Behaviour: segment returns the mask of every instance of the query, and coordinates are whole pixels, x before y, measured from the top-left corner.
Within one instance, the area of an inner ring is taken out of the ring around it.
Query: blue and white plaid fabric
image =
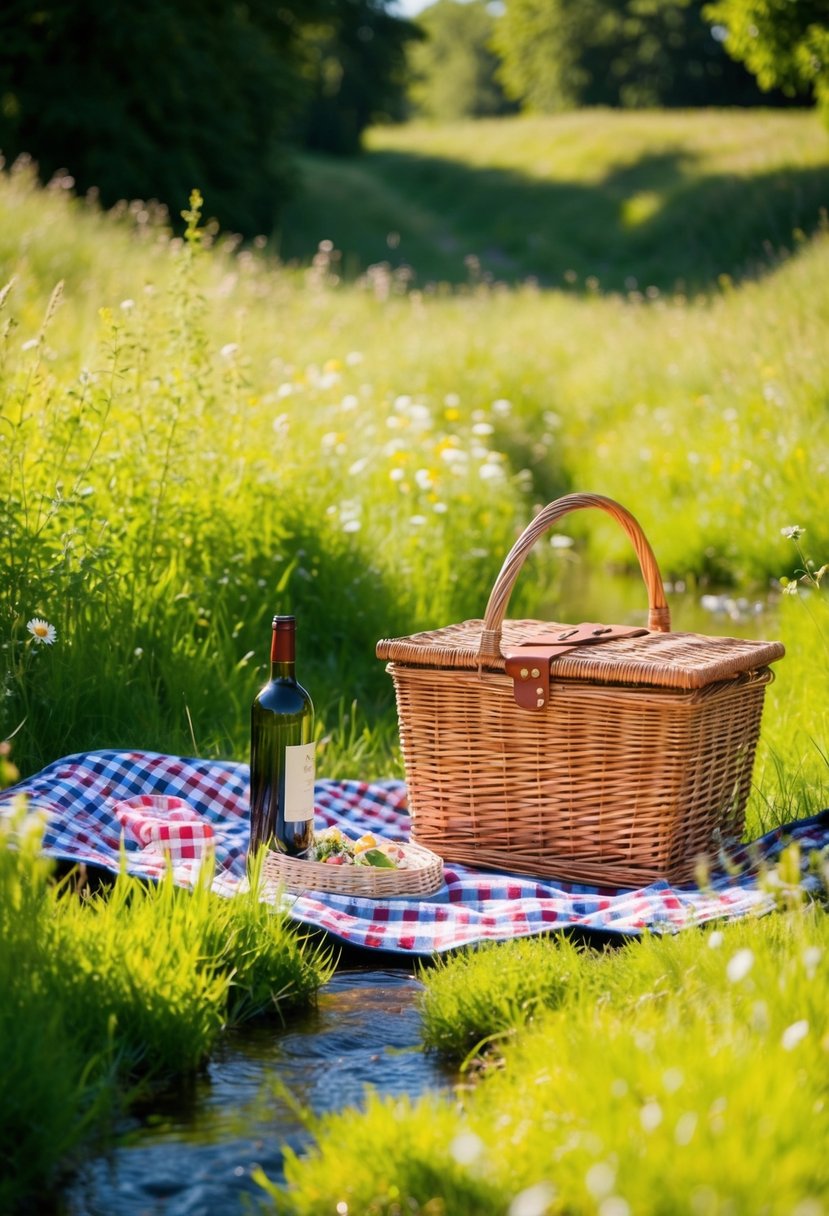
[[[712,874],[706,889],[658,882],[639,890],[613,890],[483,871],[446,863],[444,887],[428,898],[374,899],[309,892],[286,900],[287,911],[298,922],[327,931],[351,945],[414,955],[428,955],[488,940],[503,940],[568,928],[631,936],[648,932],[673,932],[717,919],[733,919],[770,910],[775,902],[762,878],[789,841],[799,842],[806,888],[819,884],[807,865],[811,854],[829,849],[829,811],[776,830],[730,855],[727,868]],[[155,879],[169,863],[162,853],[123,833],[114,809],[117,801],[141,795],[165,795],[180,798],[212,829],[215,872],[213,887],[230,897],[245,879],[245,858],[248,841],[248,769],[243,764],[176,757],[149,752],[109,750],[68,756],[0,794],[0,815],[10,816],[21,794],[30,809],[45,818],[44,855],[118,873],[124,856],[129,873]],[[316,828],[337,825],[353,837],[368,831],[399,841],[408,840],[410,824],[402,781],[322,781],[316,783]],[[174,877],[183,887],[191,884],[200,861],[172,860]]]

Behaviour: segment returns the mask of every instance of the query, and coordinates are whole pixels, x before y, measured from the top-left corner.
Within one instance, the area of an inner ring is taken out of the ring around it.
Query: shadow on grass
[[[309,262],[320,239],[330,239],[343,254],[343,276],[352,279],[376,262],[412,266],[418,286],[437,281],[457,285],[481,276],[512,284],[535,278],[541,286],[600,292],[652,288],[704,293],[726,276],[736,281],[770,272],[791,249],[817,232],[829,201],[829,167],[785,168],[754,174],[705,173],[693,152],[678,150],[642,156],[628,165],[613,168],[595,183],[544,180],[523,172],[498,168],[478,168],[445,158],[393,151],[370,152],[350,160],[308,156],[304,162],[304,193],[286,212],[279,249],[285,261]]]

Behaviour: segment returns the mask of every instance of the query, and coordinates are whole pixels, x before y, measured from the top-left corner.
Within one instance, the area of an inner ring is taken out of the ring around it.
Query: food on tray
[[[335,865],[366,865],[381,868],[408,868],[408,861],[404,847],[394,842],[367,833],[356,839],[349,837],[337,827],[331,827],[315,834],[313,843],[307,855],[309,860]]]

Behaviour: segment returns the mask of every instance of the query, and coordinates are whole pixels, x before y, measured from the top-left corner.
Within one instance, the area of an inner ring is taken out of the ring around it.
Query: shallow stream
[[[420,1049],[419,1020],[415,1002],[421,985],[408,969],[341,970],[321,992],[316,1010],[282,1027],[279,1023],[257,1024],[229,1034],[203,1074],[187,1089],[158,1100],[147,1114],[125,1120],[116,1145],[108,1154],[90,1159],[64,1195],[61,1216],[231,1216],[258,1210],[265,1195],[251,1178],[251,1169],[258,1164],[274,1182],[282,1178],[283,1147],[299,1148],[310,1140],[291,1099],[317,1113],[360,1104],[367,1086],[386,1095],[413,1095],[450,1086],[454,1077]]]

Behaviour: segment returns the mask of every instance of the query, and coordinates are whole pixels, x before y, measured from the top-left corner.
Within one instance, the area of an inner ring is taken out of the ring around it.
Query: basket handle
[[[502,625],[512,590],[525,559],[537,539],[558,520],[572,511],[594,507],[604,510],[626,531],[634,547],[648,594],[648,629],[660,632],[670,632],[670,615],[658,566],[650,545],[635,518],[617,502],[605,496],[589,493],[567,495],[546,506],[530,523],[515,543],[506,558],[490,594],[486,609],[478,654],[480,659],[500,657]]]

